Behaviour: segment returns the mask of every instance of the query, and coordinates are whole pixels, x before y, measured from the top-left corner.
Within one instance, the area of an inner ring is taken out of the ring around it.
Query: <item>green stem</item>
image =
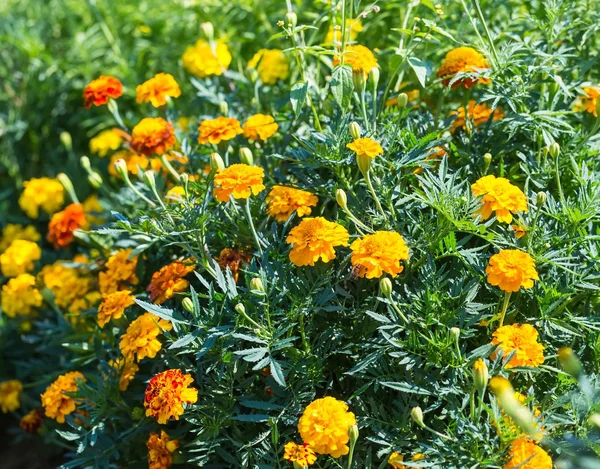
[[[504,300],[503,301],[501,315],[500,320],[499,327],[502,327],[504,322],[505,317],[509,304],[512,292],[505,292]]]
[[[263,252],[260,241],[253,222],[250,210],[250,199],[249,196],[246,200],[245,207],[245,213],[253,235],[259,252],[262,256]]]
[[[180,176],[175,170],[168,160],[165,153],[161,157],[161,161],[164,166],[168,171],[170,175],[174,178],[176,182],[180,182]]]
[[[496,65],[499,64],[499,60],[497,52],[495,48],[494,42],[492,38],[486,22],[479,4],[479,0],[472,0],[476,10],[478,16],[481,22],[483,27],[491,49],[493,54]]]
[[[351,438],[350,443],[348,457],[348,462],[347,469],[352,469],[353,463],[353,454],[355,449],[356,443],[356,441],[352,441],[352,439]]]
[[[375,201],[377,207],[380,212],[384,218],[385,219],[387,220],[387,216],[380,203],[378,196],[377,196],[372,184],[369,171],[367,171],[364,175],[366,183]]]
[[[369,121],[366,109],[366,92],[365,94],[367,77],[365,77],[361,91],[360,96],[361,106],[363,118],[365,123],[365,127],[368,133],[369,130],[370,132],[370,121]]]
[[[409,321],[407,318],[400,309],[397,304],[393,298],[391,294],[390,295],[386,295],[386,297],[394,310],[407,325]]]
[[[560,179],[559,162],[559,160],[558,155],[555,159],[555,175],[558,192],[559,192],[559,196],[563,210],[567,209],[566,208],[566,204],[564,195]]]

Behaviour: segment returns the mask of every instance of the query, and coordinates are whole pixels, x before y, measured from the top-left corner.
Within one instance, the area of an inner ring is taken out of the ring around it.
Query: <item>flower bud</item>
[[[208,40],[209,42],[213,40],[214,36],[214,27],[212,23],[210,22],[205,22],[200,25],[202,31],[204,35]]]
[[[228,103],[225,101],[221,101],[219,104],[219,108],[220,112],[223,116],[226,116],[228,113]]]
[[[598,413],[594,413],[588,418],[588,422],[592,425],[599,429],[600,429],[600,414]]]
[[[101,187],[103,183],[103,179],[102,178],[98,172],[92,171],[88,176],[88,181],[90,185],[96,189],[100,188]]]
[[[119,159],[114,163],[114,167],[117,174],[124,180],[128,180],[128,174],[127,165],[124,159]]]
[[[401,110],[405,108],[407,106],[408,102],[408,95],[405,93],[400,93],[398,96],[398,108]]]
[[[556,158],[559,156],[560,152],[560,147],[558,143],[557,142],[553,142],[549,147],[549,151],[550,155],[554,158]]]
[[[357,425],[352,425],[349,430],[348,435],[349,433],[350,444],[354,443],[358,440],[359,436],[359,430]]]
[[[186,187],[189,181],[189,176],[187,173],[183,173],[181,174],[180,175],[180,181],[184,188],[185,187]]]
[[[90,159],[86,156],[81,156],[80,161],[82,167],[87,173],[91,172],[91,166]]]
[[[577,357],[573,352],[571,348],[565,347],[558,350],[558,356],[561,367],[565,370],[568,374],[577,379],[580,377],[583,372],[582,364]]]
[[[73,202],[77,203],[77,198],[75,193],[74,188],[70,179],[65,173],[58,173],[57,178],[62,185],[73,201]]]
[[[369,81],[372,86],[376,90],[379,82],[380,74],[378,67],[373,67],[369,72]]]
[[[483,359],[479,358],[473,365],[473,380],[475,389],[480,393],[478,394],[483,394],[487,386],[489,379],[489,373],[488,368],[486,364]]]
[[[60,140],[63,145],[68,151],[72,151],[72,138],[70,133],[66,131],[64,131],[60,133]]]
[[[292,11],[289,11],[285,16],[285,18],[286,24],[290,25],[292,28],[296,27],[298,19],[297,14]]]
[[[368,155],[362,154],[361,155],[357,155],[357,159],[356,157],[358,167],[362,174],[366,176],[367,173],[369,172],[372,160]]]
[[[354,87],[356,91],[360,92],[365,88],[366,82],[366,74],[361,71],[357,73],[353,73],[352,78],[353,76],[353,81]]]
[[[489,166],[492,160],[492,155],[489,153],[485,153],[483,156],[484,165],[487,167]]]
[[[537,193],[536,198],[536,204],[538,207],[543,205],[545,203],[547,199],[547,194],[543,191],[541,191]]]
[[[362,130],[360,126],[357,122],[354,121],[349,124],[349,131],[353,139],[357,139],[361,137]]]
[[[260,278],[256,277],[257,278],[252,278],[250,282],[250,290],[254,292],[264,293],[265,289],[262,281]]]
[[[412,408],[411,413],[411,417],[414,422],[418,425],[422,427],[424,427],[425,423],[424,425],[423,413],[421,408],[417,406],[417,407]]]
[[[384,296],[389,298],[391,295],[393,290],[393,286],[392,281],[388,278],[386,277],[380,280],[380,290],[381,292]]]
[[[224,169],[225,167],[222,157],[217,152],[213,152],[210,156],[210,166],[213,171],[216,171]]]
[[[237,303],[234,308],[237,313],[241,314],[245,315],[246,311],[244,305],[240,303]]]
[[[249,148],[245,147],[241,147],[239,151],[239,157],[241,162],[250,166],[252,166],[254,162],[253,160],[253,156],[252,152]]]
[[[247,68],[247,72],[249,80],[253,83],[254,83],[258,80],[259,76],[258,71],[257,72],[256,68]]]
[[[148,170],[143,173],[143,180],[146,185],[151,189],[154,190],[156,185],[154,171],[152,170]]]
[[[347,196],[344,190],[342,189],[337,189],[335,194],[338,205],[343,209],[347,209]]]
[[[452,327],[449,331],[450,334],[455,341],[458,341],[460,337],[461,331],[460,329],[456,327]]]
[[[182,301],[182,305],[185,310],[191,313],[194,312],[194,306],[193,302],[189,297],[185,297]]]

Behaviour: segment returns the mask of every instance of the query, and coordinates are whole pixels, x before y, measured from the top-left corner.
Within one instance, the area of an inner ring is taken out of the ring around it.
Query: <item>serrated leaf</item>
[[[334,68],[331,81],[331,90],[334,97],[339,106],[344,110],[348,108],[350,104],[354,87],[352,76],[352,69],[347,65],[341,66],[341,65]]]

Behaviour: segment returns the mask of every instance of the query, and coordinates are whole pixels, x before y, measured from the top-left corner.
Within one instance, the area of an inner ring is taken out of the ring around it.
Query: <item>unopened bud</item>
[[[350,441],[350,445],[354,443],[358,440],[359,436],[359,430],[357,425],[356,424],[351,426],[348,433]]]
[[[191,313],[194,312],[194,306],[193,302],[189,297],[185,297],[182,301],[182,305],[185,310]]]
[[[298,19],[297,16],[297,14],[292,11],[289,11],[285,16],[285,20],[288,25],[291,25],[292,28],[296,27]]]
[[[558,350],[558,356],[561,367],[569,374],[573,377],[577,379],[579,378],[583,371],[583,368],[581,363],[571,348],[564,347]]]
[[[369,172],[372,160],[369,156],[365,154],[361,154],[356,157],[358,167],[362,174],[366,176],[367,173]]]
[[[71,151],[72,147],[72,138],[70,133],[66,131],[64,131],[60,133],[60,140],[64,147],[69,151]]]
[[[88,181],[90,185],[96,189],[100,188],[102,186],[103,182],[101,175],[97,172],[94,171],[89,174],[88,175]]]
[[[343,209],[347,209],[347,196],[344,190],[342,189],[337,189],[336,192],[336,200],[339,206]]]
[[[366,82],[366,73],[362,71],[358,71],[360,72],[354,73],[352,74],[354,87],[356,91],[360,92],[365,88]]]
[[[246,312],[244,305],[240,303],[237,303],[234,308],[236,312],[237,312],[240,314],[245,314]]]
[[[386,297],[390,297],[392,293],[393,289],[393,285],[391,280],[386,277],[380,280],[380,290],[382,294]]]
[[[212,23],[210,22],[205,22],[201,24],[201,29],[204,35],[208,40],[209,42],[213,40],[214,36],[214,27]]]
[[[250,282],[250,290],[254,292],[264,293],[265,289],[262,281],[260,278],[256,277],[257,278],[252,278]]]
[[[488,368],[486,364],[483,359],[479,358],[473,365],[473,380],[475,389],[482,395],[485,390],[489,380],[489,373]]]
[[[489,153],[485,153],[483,156],[483,160],[486,167],[489,166],[492,160],[492,155]]]
[[[401,110],[405,108],[407,106],[408,102],[408,95],[405,93],[400,93],[398,96],[398,108]]]
[[[541,191],[537,193],[536,198],[536,204],[537,206],[541,206],[545,203],[547,199],[547,194],[543,191]]]
[[[187,185],[189,181],[189,176],[187,173],[184,173],[180,174],[180,181],[181,183],[184,187],[187,186]]]
[[[222,157],[217,152],[213,152],[210,156],[210,166],[213,171],[216,171],[224,169],[225,167]]]
[[[253,157],[252,151],[250,149],[246,147],[242,147],[239,151],[239,157],[241,162],[247,165],[252,166],[254,162]]]
[[[349,124],[349,132],[353,139],[359,139],[361,136],[362,130],[360,126],[357,122],[354,121]]]
[[[378,67],[374,67],[370,70],[369,75],[369,81],[372,86],[376,90],[379,82],[380,74]]]
[[[248,77],[251,82],[253,83],[257,81],[259,77],[258,70],[257,72],[256,68],[250,68],[250,66],[247,70]]]
[[[62,185],[73,201],[73,202],[77,203],[77,198],[75,193],[74,188],[70,179],[65,173],[58,173],[57,178]]]
[[[82,167],[85,171],[89,173],[91,170],[91,165],[90,160],[87,156],[83,156],[80,158],[80,162]]]
[[[154,171],[150,170],[143,172],[143,180],[146,185],[151,189],[155,189],[155,178]]]
[[[599,429],[600,429],[600,414],[598,413],[594,413],[588,418],[588,422],[592,425]]]
[[[225,116],[228,114],[228,109],[229,111],[228,104],[226,101],[221,101],[219,104],[219,109],[221,114]]]
[[[460,329],[456,327],[452,327],[449,331],[450,335],[452,336],[454,340],[458,341],[458,340],[460,337],[461,331]]]
[[[417,406],[417,407],[412,408],[411,413],[411,417],[414,422],[418,425],[422,427],[424,427],[425,423],[424,425],[423,413],[421,408]]]
[[[127,165],[124,159],[119,159],[114,163],[114,167],[117,174],[124,180],[128,180],[128,174]]]
[[[549,152],[550,154],[553,158],[557,158],[559,156],[560,152],[560,146],[557,142],[553,142],[550,146],[549,148]]]

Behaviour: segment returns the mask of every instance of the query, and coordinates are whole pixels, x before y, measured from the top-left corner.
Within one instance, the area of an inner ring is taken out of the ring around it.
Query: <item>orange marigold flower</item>
[[[108,364],[111,367],[118,373],[119,377],[119,391],[126,391],[129,386],[130,382],[135,378],[135,374],[139,371],[138,365],[131,359],[124,357],[119,357],[118,359],[109,361]]]
[[[181,91],[177,82],[171,74],[159,73],[152,78],[137,86],[136,89],[137,98],[136,99],[137,103],[150,102],[153,106],[157,108],[166,104],[167,102],[167,97],[177,98],[181,95]]]
[[[519,239],[526,235],[527,234],[527,230],[524,226],[515,224],[514,223],[511,227],[514,233],[516,238]]]
[[[73,241],[74,237],[73,232],[81,228],[86,225],[86,217],[82,205],[78,203],[74,203],[67,206],[64,210],[53,215],[49,222],[47,238],[49,242],[53,243],[55,247],[65,248]]]
[[[78,403],[71,397],[64,393],[73,393],[78,391],[78,387],[77,380],[85,381],[85,378],[81,372],[73,371],[60,376],[52,383],[48,387],[41,397],[42,406],[44,407],[46,416],[55,420],[60,423],[65,423],[65,417],[75,411]]]
[[[250,256],[242,250],[230,248],[224,248],[220,253],[218,258],[216,260],[221,269],[225,271],[228,266],[236,283],[238,281],[239,273],[240,268],[242,264],[249,263],[251,258]]]
[[[370,49],[362,45],[346,46],[346,52],[344,56],[344,64],[351,66],[353,73],[358,74],[368,75],[371,69],[377,67],[377,61]],[[340,57],[336,56],[333,61],[333,65],[336,66],[340,64]]]
[[[476,73],[482,70],[489,69],[489,66],[483,56],[473,48],[464,46],[453,49],[447,53],[437,73],[438,77],[443,79],[442,82],[444,86],[448,86],[455,76],[459,73]],[[462,85],[468,89],[478,83],[486,84],[491,81],[487,78],[462,77],[452,84],[453,88]]]
[[[288,442],[284,447],[284,459],[291,462],[295,462],[300,467],[304,467],[312,465],[316,461],[317,457],[315,453],[308,444],[304,443],[299,445],[294,442]]]
[[[33,270],[35,262],[41,258],[41,248],[35,242],[24,240],[14,240],[5,252],[0,255],[0,269],[3,275],[7,277],[15,277]]]
[[[491,358],[495,359],[499,351],[502,351],[504,357],[508,357],[511,353],[516,352],[510,360],[505,366],[506,368],[519,367],[537,367],[544,362],[544,346],[538,342],[538,332],[534,327],[528,324],[514,324],[500,327],[493,334],[492,345],[498,345],[498,350],[492,354]]]
[[[20,398],[23,388],[22,383],[18,380],[11,380],[0,382],[0,410],[5,414],[16,410],[21,406]]]
[[[231,194],[236,199],[248,199],[252,194],[256,195],[265,189],[263,182],[264,172],[263,168],[242,164],[233,164],[226,168],[218,170],[213,182],[215,186],[213,192],[218,201],[223,202],[228,202]]]
[[[286,239],[287,244],[292,244],[292,248],[289,254],[290,261],[298,266],[313,266],[320,259],[326,263],[331,261],[336,256],[334,247],[339,246],[347,246],[349,238],[347,230],[341,225],[335,222],[331,222],[322,217],[304,218],[299,225],[293,228]]]
[[[352,142],[347,144],[346,147],[351,150],[355,153],[357,157],[368,157],[372,159],[379,155],[383,154],[383,149],[380,144],[376,141],[370,138],[366,137],[367,138],[360,138],[356,139]]]
[[[172,464],[172,454],[179,446],[178,440],[170,440],[168,435],[163,431],[161,430],[160,438],[158,434],[151,433],[147,442],[148,454],[148,463],[149,469],[169,469]]]
[[[36,432],[41,426],[43,422],[44,413],[42,408],[37,408],[32,410],[21,418],[19,426],[26,432],[32,434]]]
[[[303,441],[309,445],[313,451],[319,454],[328,454],[335,458],[348,454],[349,428],[357,424],[354,413],[348,411],[347,404],[332,397],[325,397],[314,401],[306,407],[303,414],[298,423],[298,430]]]
[[[107,104],[109,98],[116,99],[120,97],[123,93],[123,87],[120,81],[114,77],[103,75],[92,81],[85,87],[83,95],[84,99],[84,105],[86,109],[91,107],[92,104],[96,106]]]
[[[211,143],[212,144],[218,144],[222,141],[228,141],[232,139],[237,135],[243,133],[240,122],[235,118],[221,116],[214,119],[208,119],[202,121],[198,129],[199,133],[198,138],[198,143],[203,144]]]
[[[503,469],[552,469],[553,466],[551,458],[546,451],[533,442],[526,438],[519,438],[511,443],[508,454],[506,463]]]
[[[583,89],[586,94],[579,98],[575,104],[574,109],[575,111],[584,112],[584,111],[593,114],[596,118],[598,115],[598,103],[600,96],[600,84],[595,86],[585,87]]]
[[[481,216],[482,220],[488,220],[494,211],[499,222],[511,223],[513,219],[512,214],[528,211],[527,202],[527,198],[520,188],[510,183],[508,179],[504,178],[497,178],[493,175],[488,175],[481,178],[471,186],[474,197],[482,197],[483,206],[474,213]]]
[[[470,127],[467,127],[467,118],[476,127],[489,121],[489,120],[496,121],[503,119],[504,115],[502,108],[497,107],[494,111],[485,103],[477,104],[473,99],[468,102],[467,114],[465,117],[465,111],[464,106],[455,111],[450,114],[456,116],[455,120],[452,122],[450,131],[454,133],[458,128],[462,128],[470,132]]]
[[[175,133],[173,125],[161,117],[155,118],[144,118],[132,129],[132,139],[131,146],[134,151],[149,156],[155,154],[160,156],[173,147],[175,143]]]
[[[192,259],[176,261],[163,267],[152,275],[151,281],[147,289],[150,293],[150,297],[153,302],[157,304],[161,304],[172,297],[177,292],[183,291],[188,287],[189,283],[184,277],[195,269]]]
[[[248,67],[257,71],[263,83],[269,85],[275,85],[278,80],[285,80],[289,74],[289,65],[284,53],[278,49],[260,49],[248,63]]]
[[[187,47],[182,58],[183,67],[194,75],[203,78],[213,75],[221,76],[227,70],[231,62],[232,57],[225,43],[218,41],[213,49],[209,43],[202,39],[200,39],[192,46]]]
[[[154,358],[161,348],[161,344],[157,337],[162,334],[162,330],[172,330],[172,324],[168,321],[162,319],[150,313],[146,312],[134,320],[127,329],[120,339],[119,347],[125,359],[131,361],[135,358],[137,362],[146,357]]]
[[[126,308],[134,304],[134,297],[128,289],[111,293],[105,296],[102,302],[98,308],[97,323],[102,329],[111,319],[118,319],[122,317]]]
[[[254,141],[259,140],[266,141],[269,137],[273,136],[278,129],[278,125],[272,116],[263,114],[256,114],[247,119],[243,127],[244,136],[249,139]]]
[[[130,285],[137,285],[139,281],[136,274],[138,256],[130,257],[133,249],[123,249],[110,256],[105,266],[105,271],[99,273],[99,289],[103,296],[113,293],[117,291],[126,289]]]
[[[497,286],[502,290],[506,292],[517,292],[521,287],[528,289],[533,287],[534,280],[539,280],[539,278],[533,258],[528,253],[518,250],[502,250],[490,258],[489,264],[486,268],[487,280],[490,285]]]
[[[182,403],[191,404],[196,403],[198,391],[188,386],[194,381],[190,374],[183,374],[181,370],[177,369],[170,369],[154,376],[150,381],[145,392],[144,406],[146,410],[146,416],[152,417],[156,418],[159,424],[166,424],[172,417],[177,421],[184,411]]]
[[[280,186],[274,186],[271,190],[266,199],[268,206],[267,213],[278,221],[283,222],[287,221],[294,212],[300,217],[310,215],[312,211],[311,207],[317,206],[318,201],[318,197],[311,193],[306,191],[290,187]]]
[[[394,277],[404,269],[400,262],[409,258],[408,248],[400,234],[390,231],[378,231],[373,234],[366,235],[361,239],[357,239],[349,246],[353,253],[350,261],[355,269],[355,276],[370,278],[380,278],[385,272]]]

